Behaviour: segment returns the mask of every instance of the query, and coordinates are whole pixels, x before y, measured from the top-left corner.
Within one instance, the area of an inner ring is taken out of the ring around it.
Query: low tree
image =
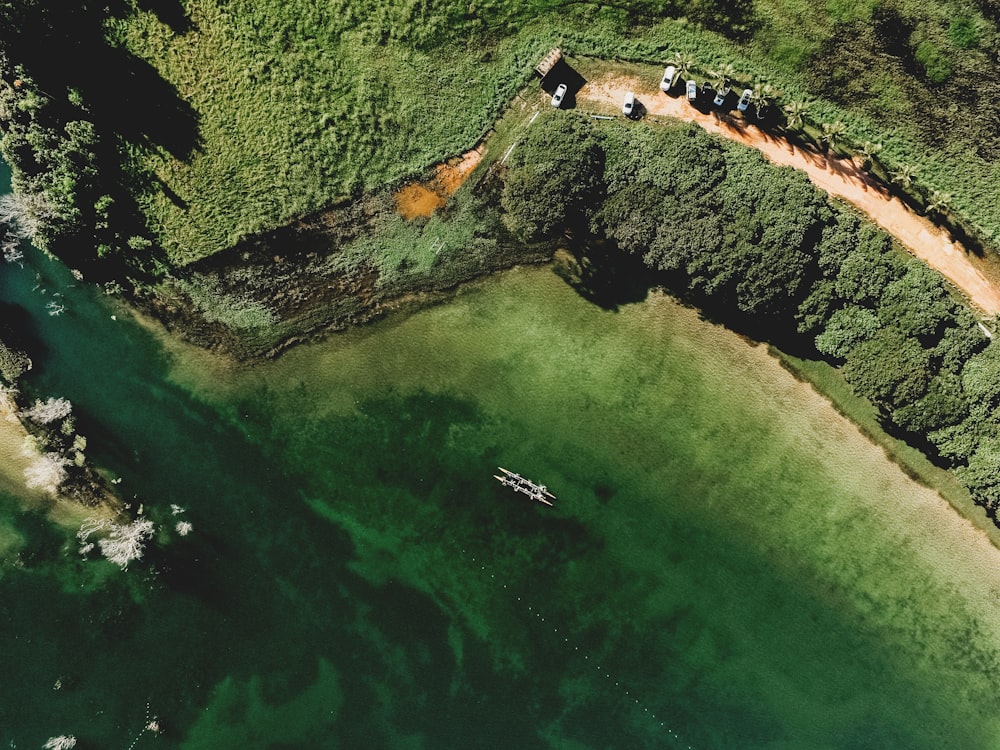
[[[584,230],[589,224],[587,213],[589,207],[600,204],[604,191],[604,153],[588,124],[573,116],[561,116],[557,113],[535,123],[512,152],[504,173],[501,203],[506,213],[505,220],[510,229],[522,240],[531,243],[550,240],[569,230]]]
[[[870,309],[851,304],[837,310],[831,314],[822,332],[814,338],[817,351],[836,359],[844,359],[852,349],[863,341],[870,339],[882,326],[878,318]]]
[[[981,442],[969,458],[968,465],[957,470],[959,477],[972,493],[977,502],[986,508],[991,517],[996,518],[998,509],[1000,509],[1000,440],[995,437]]]
[[[696,66],[696,62],[693,57],[685,53],[680,52],[676,52],[671,60],[671,64],[675,67],[680,78],[687,80],[694,70]]]
[[[1000,405],[1000,340],[992,339],[988,345],[981,351],[968,359],[961,371],[963,388],[969,399],[989,409],[993,409]]]
[[[885,325],[895,324],[908,336],[917,336],[927,347],[936,345],[946,326],[954,320],[955,303],[945,289],[940,276],[922,263],[913,259],[906,259],[906,271],[886,285],[878,301],[878,315]]]
[[[900,275],[902,259],[892,252],[892,241],[881,229],[868,224],[859,225],[855,246],[843,257],[839,267],[834,272],[835,285],[838,295],[844,299],[864,306],[875,307],[889,283]]]
[[[846,379],[859,394],[867,398],[886,414],[920,399],[926,394],[930,378],[930,353],[914,339],[905,336],[900,329],[893,325],[881,329],[870,338],[856,346],[847,354],[843,371]]]
[[[917,167],[906,164],[900,164],[894,169],[890,171],[890,178],[893,183],[905,190],[909,189],[912,185],[915,177],[918,171]]]
[[[712,79],[713,85],[718,91],[728,90],[737,74],[733,65],[729,63],[725,63],[709,73]]]
[[[809,104],[804,100],[793,100],[784,106],[783,110],[786,116],[786,128],[790,130],[801,130],[805,124],[809,109]]]
[[[910,404],[895,410],[892,414],[892,420],[900,427],[913,434],[923,436],[949,426],[961,423],[969,415],[969,404],[962,391],[961,382],[954,374],[936,375],[931,381],[926,394],[921,398]]]
[[[938,214],[942,215],[947,214],[950,208],[952,197],[949,193],[942,192],[932,188],[927,203],[925,206],[925,210],[928,215],[934,215]]]
[[[875,159],[883,151],[883,144],[866,140],[861,146],[862,164],[862,168],[869,170],[874,166]]]
[[[840,120],[830,122],[824,122],[821,126],[822,132],[820,139],[829,152],[836,152],[837,145],[844,139],[847,133],[846,125]]]
[[[775,100],[780,96],[780,92],[770,84],[765,82],[756,82],[752,89],[751,101],[757,113],[758,118],[763,118]]]

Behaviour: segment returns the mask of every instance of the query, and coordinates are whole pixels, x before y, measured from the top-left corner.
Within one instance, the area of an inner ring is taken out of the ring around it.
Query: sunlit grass
[[[423,15],[403,4],[380,4],[376,13],[359,3],[344,3],[336,14],[304,3],[218,6],[205,0],[186,3],[193,29],[177,34],[150,13],[139,13],[113,31],[132,51],[152,63],[199,114],[201,147],[188,162],[161,152],[144,161],[186,205],[156,190],[143,197],[143,208],[174,263],[184,264],[226,248],[245,237],[326,207],[340,199],[397,182],[476,144],[531,77],[532,67],[551,46],[560,45],[569,53],[649,63],[651,74],[677,51],[693,56],[699,76],[730,62],[745,81],[766,80],[782,92],[784,101],[813,98],[810,117],[814,122],[844,121],[850,142],[883,142],[885,163],[919,165],[919,184],[952,194],[952,210],[977,224],[988,238],[1000,240],[1000,197],[993,163],[975,154],[975,144],[958,141],[946,149],[929,149],[920,139],[910,96],[915,82],[873,69],[869,101],[838,105],[809,94],[808,75],[824,65],[823,48],[840,21],[861,22],[880,5],[868,3],[861,14],[841,4],[811,0],[771,0],[759,6],[757,36],[740,45],[685,21],[663,20],[632,26],[623,10],[583,3],[541,2],[526,6],[491,2],[471,16],[459,15]],[[915,17],[932,12],[904,3],[902,11]],[[979,50],[950,51],[974,62]],[[940,10],[932,13],[936,23],[948,25]]]

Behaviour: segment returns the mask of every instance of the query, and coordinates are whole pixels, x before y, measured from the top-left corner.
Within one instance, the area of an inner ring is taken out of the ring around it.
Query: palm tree
[[[900,164],[895,170],[890,173],[890,180],[905,190],[911,187],[914,178],[918,170],[917,168],[906,164]]]
[[[735,68],[729,63],[726,63],[709,73],[713,80],[713,85],[717,91],[727,90],[736,76]]]
[[[793,100],[784,106],[784,111],[786,114],[786,127],[791,130],[798,130],[803,127],[809,107],[807,102],[800,100]]]
[[[952,198],[951,194],[932,189],[927,203],[925,209],[927,214],[945,214],[948,212]]]
[[[759,110],[765,109],[770,106],[773,101],[780,93],[768,83],[764,82],[755,81],[753,87],[753,92],[751,100],[755,107]]]
[[[844,137],[847,133],[847,129],[844,123],[839,120],[832,122],[825,122],[821,124],[822,130],[821,141],[826,144],[828,150],[835,151],[837,145]]]
[[[881,143],[868,141],[866,140],[861,147],[861,154],[863,158],[862,167],[868,169],[873,165],[874,159],[882,150],[883,146]]]
[[[680,52],[676,52],[671,62],[675,67],[680,78],[688,79],[696,64],[695,60],[690,56]]]

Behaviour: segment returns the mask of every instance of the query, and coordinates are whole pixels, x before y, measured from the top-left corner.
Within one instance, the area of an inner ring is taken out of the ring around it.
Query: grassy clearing
[[[117,29],[123,40],[140,55],[149,58],[200,114],[201,149],[187,162],[162,152],[152,156],[147,164],[180,200],[160,190],[146,195],[144,207],[175,263],[184,264],[235,244],[238,239],[327,206],[335,200],[392,183],[473,145],[493,124],[503,106],[513,98],[552,39],[526,34],[473,46],[454,45],[425,52],[404,41],[373,38],[363,26],[351,27],[349,19],[318,18],[308,14],[294,22],[276,8],[256,13],[222,9],[210,2],[191,2],[188,7],[195,31],[177,34],[150,14],[142,14]]]
[[[1000,133],[989,81],[1000,76],[1000,65],[985,53],[996,26],[979,11],[947,2],[930,9],[910,0],[845,3],[835,0],[767,0],[756,4],[752,23],[721,25],[718,8],[702,16],[702,24],[659,17],[649,3],[636,2],[614,7],[552,1],[523,5],[490,1],[474,12],[444,0],[427,8],[383,2],[376,11],[351,0],[328,12],[303,2],[217,5],[206,0],[190,0],[184,5],[191,24],[178,30],[145,11],[112,24],[113,36],[139,57],[149,61],[199,114],[200,149],[186,161],[159,150],[139,160],[162,185],[143,196],[142,207],[174,264],[185,264],[235,244],[239,239],[329,206],[340,198],[392,184],[476,143],[530,78],[532,66],[553,43],[574,54],[650,63],[650,74],[677,51],[693,57],[698,76],[731,62],[743,82],[767,81],[782,92],[782,101],[810,99],[809,117],[814,123],[843,121],[849,142],[883,142],[883,161],[890,167],[906,164],[918,167],[918,183],[951,194],[951,211],[978,226],[989,240],[1000,243],[1000,172],[993,157],[1000,152]],[[705,29],[713,27],[738,31],[739,42]],[[699,14],[678,6],[691,19]]]

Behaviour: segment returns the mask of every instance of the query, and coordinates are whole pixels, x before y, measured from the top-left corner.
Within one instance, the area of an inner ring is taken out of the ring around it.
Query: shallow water
[[[126,572],[76,555],[72,531],[29,509],[9,490],[0,499],[0,667],[0,746],[37,747],[54,734],[75,733],[83,748],[140,747],[643,748],[989,748],[999,741],[1000,554],[931,492],[912,482],[807,386],[794,380],[766,353],[662,297],[612,313],[586,304],[547,269],[517,271],[474,285],[448,303],[291,351],[278,361],[245,372],[171,341],[74,281],[57,265],[32,255],[33,269],[3,268],[0,295],[29,309],[38,345],[30,388],[74,401],[91,456],[124,480],[120,488],[162,526],[157,546]],[[506,491],[490,477],[499,464],[547,483],[559,498],[553,510]],[[184,539],[171,532],[170,502],[184,507],[195,531]],[[166,731],[159,738],[142,732],[149,706]],[[51,318],[44,304],[61,293],[70,311]]]

